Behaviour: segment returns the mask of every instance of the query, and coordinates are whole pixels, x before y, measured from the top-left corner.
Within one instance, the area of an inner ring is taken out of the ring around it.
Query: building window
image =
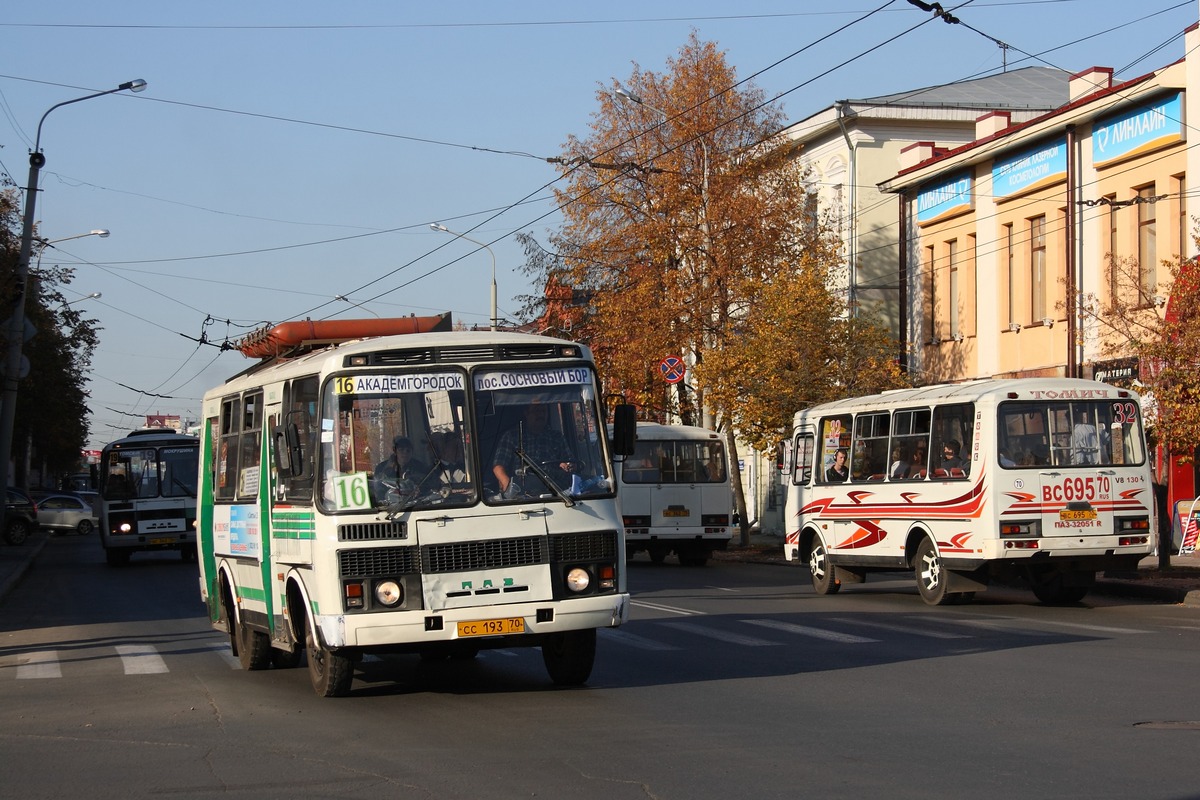
[[[1030,262],[1030,321],[1036,321],[1046,317],[1046,283],[1047,279],[1046,250],[1046,220],[1044,215],[1029,220]]]
[[[1154,195],[1155,188],[1153,184],[1137,190],[1138,228],[1139,298],[1139,305],[1149,305],[1157,291],[1157,263],[1156,218]]]
[[[949,305],[948,314],[950,334],[953,337],[959,334],[959,305],[960,297],[958,244],[957,240],[947,241],[947,251],[949,278],[949,286],[948,299]]]
[[[1016,309],[1017,305],[1016,290],[1017,281],[1016,264],[1016,254],[1014,246],[1013,224],[1004,224],[1003,236],[1005,251],[1007,283],[1007,297],[1008,303],[1007,314],[1009,326],[1016,322]]]

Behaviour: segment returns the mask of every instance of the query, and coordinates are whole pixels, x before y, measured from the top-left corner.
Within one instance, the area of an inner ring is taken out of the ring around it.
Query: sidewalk
[[[1094,593],[1110,596],[1135,598],[1177,603],[1192,607],[1200,607],[1200,552],[1184,555],[1171,555],[1170,570],[1166,572],[1158,570],[1158,555],[1148,556],[1142,560],[1136,573],[1098,573]],[[726,560],[738,560],[788,565],[783,556],[783,534],[764,533],[756,530],[751,533],[749,548],[739,547],[737,533],[726,552],[717,556]]]

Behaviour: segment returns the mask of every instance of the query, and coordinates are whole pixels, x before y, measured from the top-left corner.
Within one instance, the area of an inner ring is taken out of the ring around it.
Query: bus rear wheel
[[[266,669],[271,664],[271,648],[269,638],[266,634],[250,628],[243,619],[232,623],[236,629],[237,645],[236,650],[242,669],[249,671]]]
[[[815,536],[810,548],[808,563],[814,590],[817,594],[828,595],[837,593],[841,587],[841,583],[835,577],[835,568],[830,564],[829,557],[824,544],[820,536]]]
[[[1085,582],[1076,581],[1068,584],[1065,574],[1059,570],[1051,570],[1043,572],[1034,572],[1030,577],[1030,581],[1033,592],[1039,601],[1048,605],[1069,605],[1081,601],[1088,593],[1091,587]]]
[[[353,661],[328,649],[321,643],[310,618],[306,624],[306,654],[308,670],[312,685],[317,694],[324,697],[341,697],[349,693],[353,677]]]
[[[557,686],[573,686],[585,683],[593,668],[596,650],[596,629],[588,629],[548,635],[541,646],[544,664],[551,679]]]
[[[918,588],[922,598],[928,605],[942,605],[953,601],[957,596],[947,592],[947,575],[933,542],[928,537],[921,542],[916,553],[914,569]]]

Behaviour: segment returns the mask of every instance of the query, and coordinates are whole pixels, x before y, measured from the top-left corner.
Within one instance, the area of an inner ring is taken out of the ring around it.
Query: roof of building
[[[887,95],[848,101],[857,104],[867,103],[877,105],[998,109],[1053,109],[1068,103],[1070,72],[1047,67],[1027,67],[986,77],[918,89]]]

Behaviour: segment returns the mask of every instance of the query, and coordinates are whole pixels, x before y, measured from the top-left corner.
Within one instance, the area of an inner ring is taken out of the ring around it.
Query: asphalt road
[[[54,537],[0,609],[0,783],[6,796],[27,798],[96,797],[630,798],[967,797],[1187,798],[1200,795],[1194,760],[1200,719],[1192,673],[1200,662],[1200,608],[1101,595],[1069,608],[1040,607],[1027,591],[996,589],[967,606],[928,608],[909,580],[877,581],[831,597],[817,597],[792,568],[721,561],[700,569],[637,561],[629,566],[634,599],[631,623],[601,634],[597,666],[586,689],[553,689],[536,650],[486,651],[473,661],[431,663],[407,656],[372,658],[359,666],[350,698],[322,699],[313,695],[304,669],[242,672],[222,636],[206,625],[194,566],[170,554],[137,556],[127,569],[108,568],[94,539]]]

